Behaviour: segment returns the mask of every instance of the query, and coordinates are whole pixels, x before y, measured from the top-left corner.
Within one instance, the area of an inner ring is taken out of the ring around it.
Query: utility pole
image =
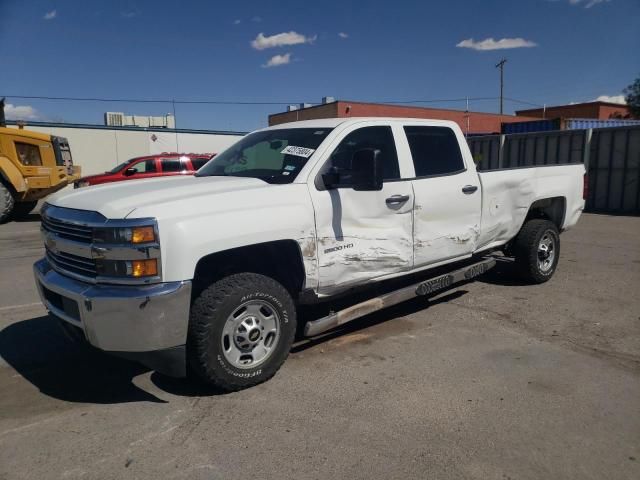
[[[494,67],[500,69],[500,113],[502,116],[503,112],[503,104],[504,82],[504,66],[508,59],[504,58],[500,60],[500,62]]]

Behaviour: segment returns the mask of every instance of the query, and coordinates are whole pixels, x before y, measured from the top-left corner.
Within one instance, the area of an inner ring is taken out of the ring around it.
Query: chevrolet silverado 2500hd
[[[554,275],[560,251],[559,233],[575,225],[583,209],[583,164],[507,169],[478,173],[460,128],[453,122],[410,119],[354,118],[306,121],[280,125],[251,133],[209,162],[196,175],[94,186],[51,197],[42,210],[42,229],[47,255],[33,266],[43,304],[61,323],[97,348],[134,359],[169,375],[184,376],[187,371],[224,390],[234,390],[257,384],[273,376],[287,356],[297,328],[296,305],[341,295],[354,287],[439,268],[439,275],[305,323],[304,335],[313,336],[365,314],[418,295],[425,295],[481,274],[496,263],[490,253],[500,249],[513,257],[521,276],[532,283],[542,283]]]

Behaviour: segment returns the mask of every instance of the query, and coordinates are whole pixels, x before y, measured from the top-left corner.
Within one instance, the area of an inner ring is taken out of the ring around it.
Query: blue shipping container
[[[501,130],[503,134],[509,134],[528,133],[563,130],[571,130],[605,128],[620,127],[640,125],[640,120],[620,119],[585,119],[575,118],[565,119],[558,118],[554,119],[546,119],[509,123],[503,123]]]
[[[574,118],[570,119],[566,119],[564,129],[567,130],[592,129],[601,128],[608,128],[640,125],[640,120],[620,119],[608,119],[604,120],[596,119],[583,119]]]
[[[545,119],[530,121],[507,123],[503,123],[501,130],[503,134],[529,133],[536,132],[559,130],[561,122],[559,118],[557,119]]]

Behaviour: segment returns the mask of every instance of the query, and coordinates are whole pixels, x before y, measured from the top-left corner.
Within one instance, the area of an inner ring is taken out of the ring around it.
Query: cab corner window
[[[198,157],[196,158],[191,158],[191,163],[194,170],[198,170],[201,168],[208,162],[210,158],[208,157]]]
[[[28,166],[41,166],[42,162],[40,154],[39,147],[35,145],[19,142],[15,143],[17,153],[20,161],[23,165]]]
[[[465,168],[457,138],[453,130],[447,127],[405,126],[404,130],[406,134],[414,164],[416,177],[423,177],[452,174],[463,171]]]
[[[400,177],[398,158],[392,131],[389,126],[373,126],[371,127],[363,127],[348,134],[340,143],[333,152],[327,165],[329,168],[333,167],[339,170],[350,170],[353,157],[356,152],[365,149],[376,149],[380,151],[380,156],[383,169],[383,181],[398,180]],[[349,175],[341,175],[341,183],[349,184]]]

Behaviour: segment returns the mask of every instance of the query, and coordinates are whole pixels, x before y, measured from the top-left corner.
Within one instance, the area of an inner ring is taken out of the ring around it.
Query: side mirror
[[[124,171],[124,175],[127,176],[131,176],[137,173],[137,171],[136,169],[131,167],[132,168],[128,168]]]
[[[352,161],[352,188],[357,191],[380,191],[383,187],[383,175],[381,157],[381,151],[373,148],[360,150],[354,153]]]

